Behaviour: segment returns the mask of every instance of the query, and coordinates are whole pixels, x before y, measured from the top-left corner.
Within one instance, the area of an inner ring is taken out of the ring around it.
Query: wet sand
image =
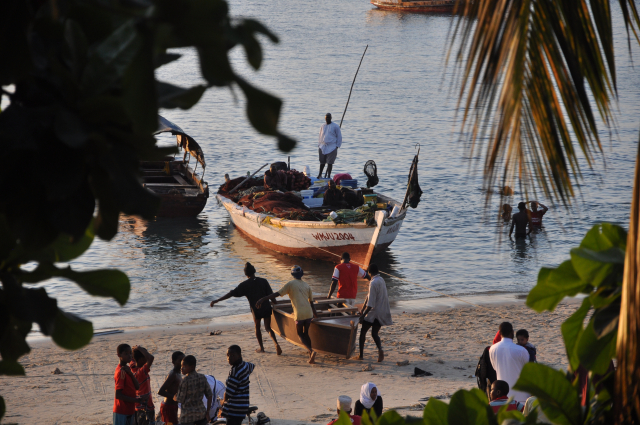
[[[115,352],[118,343],[141,344],[155,356],[151,374],[152,394],[156,393],[171,367],[170,356],[176,350],[195,355],[198,361],[197,370],[225,381],[229,371],[225,352],[229,345],[237,344],[242,347],[245,360],[257,365],[251,377],[251,402],[272,419],[272,424],[328,423],[334,416],[337,395],[345,394],[357,400],[361,384],[370,381],[376,383],[383,398],[385,409],[393,408],[404,414],[418,415],[428,396],[446,400],[458,389],[470,389],[476,387],[475,367],[484,347],[490,344],[500,322],[507,320],[513,323],[515,329],[526,328],[530,334],[530,341],[538,348],[538,361],[559,368],[566,368],[567,364],[559,326],[579,305],[574,300],[561,303],[554,313],[536,314],[521,302],[498,305],[484,305],[480,308],[462,307],[420,312],[397,305],[393,312],[394,325],[382,328],[380,333],[386,356],[382,363],[377,363],[377,351],[369,335],[363,361],[318,355],[314,366],[308,365],[306,352],[280,339],[284,355],[276,356],[274,346],[267,334],[263,331],[266,353],[256,354],[257,344],[250,315],[246,314],[216,320],[207,325],[158,327],[127,330],[123,333],[95,337],[89,346],[77,351],[64,351],[45,339],[31,342],[32,352],[20,360],[26,369],[26,377],[0,378],[7,409],[3,423],[92,424],[111,424],[114,391],[113,372],[118,360]],[[434,374],[428,377],[411,378],[415,366]],[[221,335],[209,336],[212,330],[222,330]],[[157,413],[161,400],[154,397]],[[51,374],[57,367],[63,374]],[[408,361],[409,365],[397,366],[402,361]],[[369,364],[374,370],[362,371]]]

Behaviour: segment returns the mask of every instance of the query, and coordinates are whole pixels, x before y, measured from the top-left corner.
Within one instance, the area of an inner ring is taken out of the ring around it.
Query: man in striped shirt
[[[243,361],[240,346],[233,345],[228,348],[227,355],[228,362],[232,367],[226,382],[226,389],[223,401],[222,414],[227,420],[227,425],[240,425],[248,412],[249,406],[249,386],[250,382],[249,377],[254,369],[254,364]]]
[[[510,400],[508,396],[510,389],[509,385],[506,381],[496,380],[492,385],[490,395],[491,400],[489,405],[496,414],[503,405],[507,405],[506,411],[515,410],[522,412],[524,408],[524,404],[512,399]]]

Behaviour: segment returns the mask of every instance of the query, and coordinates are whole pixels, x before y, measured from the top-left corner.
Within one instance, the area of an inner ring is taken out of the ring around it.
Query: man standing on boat
[[[331,298],[337,284],[338,288],[337,297],[346,299],[345,303],[350,306],[354,306],[357,293],[357,278],[369,278],[367,272],[358,266],[350,263],[350,255],[348,252],[344,252],[341,257],[342,258],[341,263],[335,267],[329,292],[327,298]]]
[[[323,178],[321,177],[326,163],[327,167],[325,178],[330,178],[333,165],[337,156],[338,147],[340,149],[342,142],[342,138],[340,126],[336,123],[332,123],[332,115],[328,112],[325,117],[326,123],[321,126],[318,145],[319,151],[320,170],[317,179]]]

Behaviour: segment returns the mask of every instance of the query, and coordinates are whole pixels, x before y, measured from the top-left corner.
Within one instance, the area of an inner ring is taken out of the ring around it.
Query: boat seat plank
[[[191,188],[196,187],[195,185],[191,184],[169,183],[145,183],[145,186],[152,187],[160,187],[164,186],[169,187],[177,187],[175,188],[186,187]]]
[[[328,304],[345,303],[346,301],[346,299],[342,298],[332,298],[330,299],[313,300],[315,304]]]
[[[333,308],[328,310],[328,312],[332,313],[343,312],[357,312],[358,310],[357,308],[353,307],[350,307],[346,308]]]
[[[173,175],[174,178],[180,183],[184,185],[189,185],[191,184],[182,177],[178,175]]]

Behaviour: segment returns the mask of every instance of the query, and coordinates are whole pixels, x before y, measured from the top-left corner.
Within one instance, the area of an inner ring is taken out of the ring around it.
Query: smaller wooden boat
[[[313,300],[319,318],[312,320],[309,330],[309,334],[313,350],[321,354],[343,356],[348,360],[355,350],[357,333],[359,322],[359,309],[345,304],[345,299],[320,297]],[[276,325],[271,327],[276,333],[289,342],[300,347],[305,348],[298,336],[292,306],[290,300],[274,301],[272,317]]]
[[[456,0],[371,0],[371,4],[383,10],[390,10],[403,12],[424,13],[429,13],[452,12],[455,6]]]
[[[160,128],[154,134],[169,132],[176,136],[177,144],[184,152],[183,160],[167,157],[160,161],[141,161],[142,181],[144,187],[160,197],[161,203],[157,217],[193,217],[198,215],[205,207],[209,194],[208,184],[203,179],[204,171],[206,167],[203,151],[194,139],[185,133],[181,128],[159,115]],[[189,165],[189,160],[192,155],[196,160],[196,166],[192,169]],[[195,174],[199,163],[202,167],[202,175]]]

